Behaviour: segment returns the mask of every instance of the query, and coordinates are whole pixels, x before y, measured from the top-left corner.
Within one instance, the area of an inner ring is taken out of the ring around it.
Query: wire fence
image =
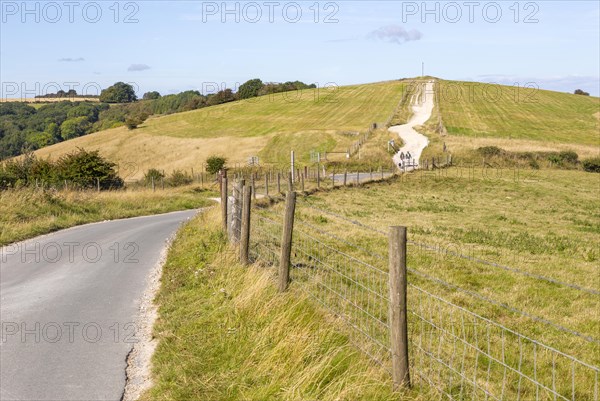
[[[562,344],[572,344],[571,338],[590,343],[597,352],[597,338],[523,311],[435,277],[410,265],[407,295],[409,358],[413,384],[422,385],[436,389],[441,399],[460,400],[585,400],[600,401],[600,368],[594,364],[600,357],[592,354],[593,363],[586,362],[485,316],[449,300],[437,286],[452,286],[449,291],[467,293],[476,300],[506,309],[510,313],[562,332],[566,339]],[[389,315],[390,303],[388,257],[385,253],[387,233],[330,211],[305,204],[296,209],[293,234],[290,276],[293,284],[300,288],[343,323],[352,342],[376,363],[391,373],[392,365]],[[283,218],[279,212],[267,208],[254,210],[251,219],[250,252],[253,259],[269,265],[279,265],[281,255]],[[351,235],[340,235],[325,228],[318,220],[323,213],[371,234],[368,245],[355,245]],[[589,296],[597,296],[597,290],[573,285],[515,268],[497,264],[504,269],[547,284],[562,286]],[[471,258],[470,261],[496,267],[492,262]],[[414,241],[411,245],[430,251],[442,251],[438,248],[429,249]],[[380,247],[370,246],[379,241]],[[448,254],[453,257],[467,256]]]

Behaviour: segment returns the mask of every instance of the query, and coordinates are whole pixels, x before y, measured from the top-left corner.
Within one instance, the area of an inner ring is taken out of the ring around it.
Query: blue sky
[[[598,1],[552,1],[520,2],[510,1],[446,2],[360,1],[314,2],[261,1],[251,2],[148,1],[117,2],[113,1],[79,2],[28,2],[0,0],[0,75],[2,97],[31,97],[31,93],[55,92],[55,83],[66,90],[71,86],[80,92],[86,86],[88,94],[119,81],[134,83],[140,95],[146,91],[157,90],[164,94],[194,89],[206,92],[214,90],[215,85],[231,87],[255,77],[268,81],[301,80],[308,83],[345,85],[380,81],[420,75],[422,61],[427,74],[443,78],[538,86],[542,88],[570,92],[579,87],[598,97],[600,90],[600,7]]]

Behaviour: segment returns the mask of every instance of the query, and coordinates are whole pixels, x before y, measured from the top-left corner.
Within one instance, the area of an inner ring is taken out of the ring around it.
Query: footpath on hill
[[[419,167],[419,162],[422,152],[428,145],[429,141],[427,137],[415,131],[414,127],[424,124],[431,116],[434,106],[434,82],[430,81],[419,86],[419,91],[412,97],[412,109],[413,115],[406,124],[389,127],[389,131],[396,133],[400,137],[404,144],[393,157],[394,162],[397,167],[411,171]]]

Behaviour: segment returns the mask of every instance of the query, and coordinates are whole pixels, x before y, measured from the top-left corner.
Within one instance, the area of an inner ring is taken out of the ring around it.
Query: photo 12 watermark
[[[75,1],[0,1],[0,21],[4,24],[19,23],[23,24],[40,23],[56,24],[61,23],[89,23],[94,24],[102,22],[133,24],[139,23],[140,3],[129,1],[120,2],[116,1],[81,2]]]
[[[514,23],[533,24],[539,23],[540,5],[536,2],[503,1],[497,2],[481,2],[475,1],[453,2],[428,1],[412,2],[401,2],[402,23],[418,22],[423,23],[447,23],[452,24],[461,23],[476,23],[480,22],[489,23],[498,23],[502,21],[509,21]]]
[[[510,102],[523,104],[527,103],[531,104],[540,102],[538,96],[540,91],[539,86],[536,82],[514,82],[510,85],[505,85],[494,82],[485,83],[477,82],[442,81],[438,80],[431,91],[424,89],[423,92],[425,99],[429,96],[434,96],[434,100],[439,103],[489,103]],[[409,99],[414,95],[419,94],[424,87],[424,82],[414,81],[407,82],[403,89],[403,95]]]
[[[338,15],[340,10],[339,2],[278,2],[274,1],[260,2],[254,2],[202,2],[201,7],[201,16],[199,19],[204,23],[212,21],[217,21],[223,23],[245,23],[254,24],[263,22],[272,23],[284,22],[287,23],[297,23],[301,21],[309,21],[315,23],[321,23],[332,24],[339,23]]]
[[[138,331],[136,324],[132,322],[123,323],[115,322],[108,325],[95,322],[28,322],[2,321],[0,324],[0,344],[14,343],[27,344],[35,344],[46,343],[55,344],[59,343],[66,344],[75,344],[83,342],[91,344],[102,343],[121,343],[134,344],[140,342],[136,335]]]
[[[90,264],[98,263],[102,261],[117,264],[123,263],[128,264],[139,263],[138,254],[141,247],[135,242],[122,243],[116,242],[112,244],[105,249],[97,242],[57,242],[53,241],[44,243],[36,241],[34,242],[25,242],[8,245],[0,249],[0,262],[3,264],[14,262],[23,264],[32,262],[52,264],[61,263],[68,263],[72,264],[84,262]]]
[[[87,82],[68,81],[64,82],[30,82],[2,81],[0,84],[0,99],[4,101],[28,101],[35,100],[40,102],[51,99],[54,100],[58,99],[71,100],[84,100],[88,98],[98,98],[101,94],[104,88],[100,83],[91,81]],[[140,91],[139,86],[136,82],[125,82],[130,85],[136,93]]]

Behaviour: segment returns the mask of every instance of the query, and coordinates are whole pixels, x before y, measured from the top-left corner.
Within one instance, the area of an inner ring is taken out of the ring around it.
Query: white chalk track
[[[424,124],[431,116],[434,106],[434,82],[430,81],[420,85],[418,90],[413,96],[411,100],[413,114],[408,123],[401,125],[393,126],[389,128],[390,131],[398,134],[404,144],[400,149],[393,157],[395,165],[400,169],[407,162],[406,172],[413,169],[412,163],[416,164],[415,168],[419,168],[419,163],[422,152],[428,145],[429,141],[427,137],[415,131],[414,127]],[[411,158],[408,164],[406,159],[403,161],[400,156],[402,153],[406,155],[410,152]]]

